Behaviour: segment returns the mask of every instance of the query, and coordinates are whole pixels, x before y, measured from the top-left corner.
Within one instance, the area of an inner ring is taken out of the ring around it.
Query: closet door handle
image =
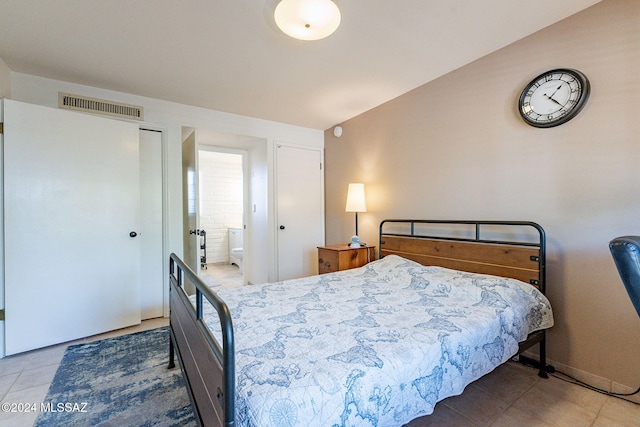
[[[280,230],[284,230],[285,228],[285,226],[284,225],[280,225],[279,229],[280,227]]]
[[[129,235],[131,238],[135,238],[137,235],[138,234],[134,231],[131,231],[129,234]]]

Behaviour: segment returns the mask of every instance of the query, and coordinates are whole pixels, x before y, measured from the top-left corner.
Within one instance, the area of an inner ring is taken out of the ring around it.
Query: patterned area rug
[[[168,370],[169,327],[162,327],[156,329],[69,347],[66,351],[45,399],[45,404],[50,405],[50,410],[40,413],[34,426],[175,426],[196,425],[179,365],[172,369]]]

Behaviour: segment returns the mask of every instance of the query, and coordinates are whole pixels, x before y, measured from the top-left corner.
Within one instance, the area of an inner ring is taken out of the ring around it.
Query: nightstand
[[[360,267],[375,259],[375,246],[363,246],[359,248],[351,248],[346,244],[340,245],[331,245],[318,247],[319,274],[321,274]]]

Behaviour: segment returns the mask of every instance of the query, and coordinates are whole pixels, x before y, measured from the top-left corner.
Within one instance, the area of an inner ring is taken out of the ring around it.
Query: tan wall
[[[344,243],[354,232],[354,214],[344,212],[348,182],[365,182],[369,212],[360,215],[360,235],[363,242],[376,244],[379,222],[386,218],[471,219],[533,220],[541,224],[548,234],[548,294],[555,308],[556,325],[550,334],[549,358],[574,368],[635,388],[640,385],[640,321],[624,290],[608,250],[608,240],[620,235],[640,233],[640,1],[607,0],[344,123],[342,138],[334,138],[331,128],[325,132],[327,244]],[[521,89],[536,75],[556,67],[573,67],[585,73],[592,83],[592,95],[585,109],[573,120],[556,128],[538,129],[524,124],[515,108]]]
[[[0,57],[0,98],[4,97],[5,98],[9,98],[11,94],[10,88],[10,84],[11,80],[10,75],[11,71],[10,70],[4,61]]]

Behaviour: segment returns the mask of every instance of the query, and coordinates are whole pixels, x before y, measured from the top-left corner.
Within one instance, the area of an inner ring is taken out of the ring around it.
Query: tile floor
[[[408,424],[408,427],[445,426],[482,426],[503,427],[525,426],[529,427],[556,426],[566,426],[621,427],[640,426],[640,406],[598,393],[563,381],[552,376],[547,379],[542,379],[537,376],[537,370],[514,362],[508,362],[489,374],[468,386],[462,395],[448,398],[438,403],[432,415],[417,419]]]
[[[244,280],[243,274],[240,272],[238,267],[234,265],[224,264],[208,264],[206,269],[201,269],[200,276],[209,286],[215,290],[217,288],[223,288],[239,286],[243,284]]]
[[[465,427],[474,426],[528,426],[568,426],[619,427],[640,426],[640,406],[588,390],[553,377],[545,380],[537,377],[537,370],[509,361],[484,377],[468,386],[462,395],[449,398],[438,403],[433,414],[413,421],[406,427],[447,426]],[[168,319],[146,320],[140,325],[76,341],[0,359],[0,402],[40,403],[44,401],[49,387],[68,344],[75,344],[160,327],[168,324]],[[202,278],[213,283],[213,288],[236,286],[242,284],[242,275],[235,266],[218,266],[203,271]],[[0,427],[13,427],[32,426],[38,413],[9,413],[0,411]]]

